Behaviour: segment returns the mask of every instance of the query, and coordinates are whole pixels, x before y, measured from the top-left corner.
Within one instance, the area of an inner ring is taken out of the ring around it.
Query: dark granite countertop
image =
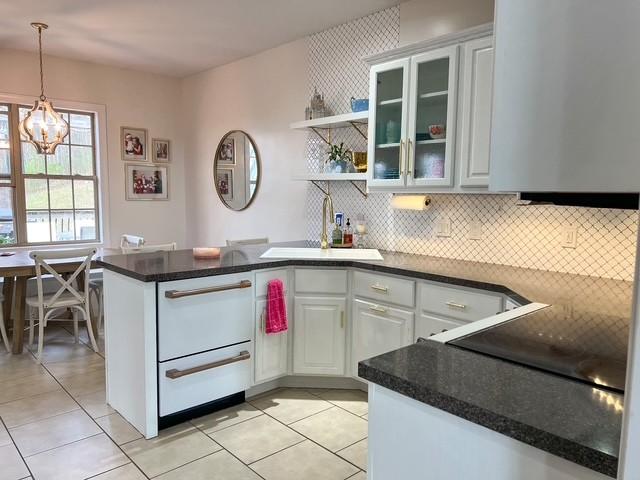
[[[591,387],[578,382],[433,341],[425,341],[360,362],[359,375],[367,380],[404,395],[606,475],[616,478],[621,427],[623,396]]]
[[[360,373],[363,378],[597,471],[615,477],[620,436],[622,396],[575,381],[451,346],[425,341],[360,363]],[[191,250],[106,256],[97,260],[105,268],[144,282],[160,282],[288,266],[351,267],[503,293],[522,305],[534,301],[554,305],[544,311],[545,333],[552,335],[570,335],[586,349],[619,348],[626,351],[631,311],[632,283],[623,281],[468,261],[382,251],[383,261],[268,259],[259,258],[269,247],[318,247],[316,242],[299,241],[274,244],[221,248],[221,258],[213,260],[194,260]],[[520,328],[540,328],[537,324],[521,323]]]

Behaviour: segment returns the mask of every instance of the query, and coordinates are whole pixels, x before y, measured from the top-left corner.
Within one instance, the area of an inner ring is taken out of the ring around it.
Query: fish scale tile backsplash
[[[333,182],[330,187],[336,210],[354,219],[357,213],[364,213],[369,232],[366,242],[370,247],[411,253],[626,280],[633,280],[636,244],[638,213],[633,211],[545,206],[519,206],[514,195],[474,194],[431,194],[432,204],[423,212],[393,210],[390,204],[392,195],[384,193],[371,193],[366,199],[349,182]],[[394,7],[313,35],[309,43],[310,75],[309,95],[316,88],[323,94],[332,114],[350,112],[349,99],[366,97],[368,88],[368,67],[361,59],[368,55],[397,47],[399,37],[399,8]],[[309,239],[316,240],[320,238],[323,193],[310,183],[307,198]],[[327,145],[310,132],[307,147],[308,167],[310,171],[321,172]],[[334,132],[333,143],[343,141],[355,150],[366,151],[366,141],[351,128]],[[569,226],[578,227],[577,248],[562,247],[563,229]],[[444,217],[451,221],[451,237],[438,237],[435,233],[435,224]],[[482,233],[480,239],[470,239],[469,234],[470,222],[480,222]]]

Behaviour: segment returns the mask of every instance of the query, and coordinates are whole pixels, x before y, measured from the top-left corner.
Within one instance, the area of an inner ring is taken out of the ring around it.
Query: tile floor
[[[353,390],[299,389],[278,389],[250,399],[245,403],[165,430],[155,439],[147,440],[105,402],[104,377],[104,357],[88,349],[86,339],[77,345],[67,328],[48,326],[43,365],[38,367],[30,351],[16,357],[0,351],[0,480],[17,480],[27,478],[46,480],[64,479],[131,480],[154,478],[165,480],[193,479],[198,480],[366,480],[368,398],[364,392]]]

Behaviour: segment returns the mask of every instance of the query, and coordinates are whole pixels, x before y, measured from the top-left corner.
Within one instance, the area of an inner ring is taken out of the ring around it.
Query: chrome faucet
[[[329,249],[329,243],[327,233],[327,205],[329,208],[329,214],[331,219],[330,223],[334,223],[334,212],[332,199],[329,193],[326,193],[323,203],[323,218],[321,240],[321,249]]]

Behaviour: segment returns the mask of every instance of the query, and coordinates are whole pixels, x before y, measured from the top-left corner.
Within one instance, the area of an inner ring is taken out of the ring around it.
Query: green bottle
[[[338,222],[337,223],[336,221],[334,230],[332,232],[332,245],[342,245],[343,241],[343,235],[342,231]]]

